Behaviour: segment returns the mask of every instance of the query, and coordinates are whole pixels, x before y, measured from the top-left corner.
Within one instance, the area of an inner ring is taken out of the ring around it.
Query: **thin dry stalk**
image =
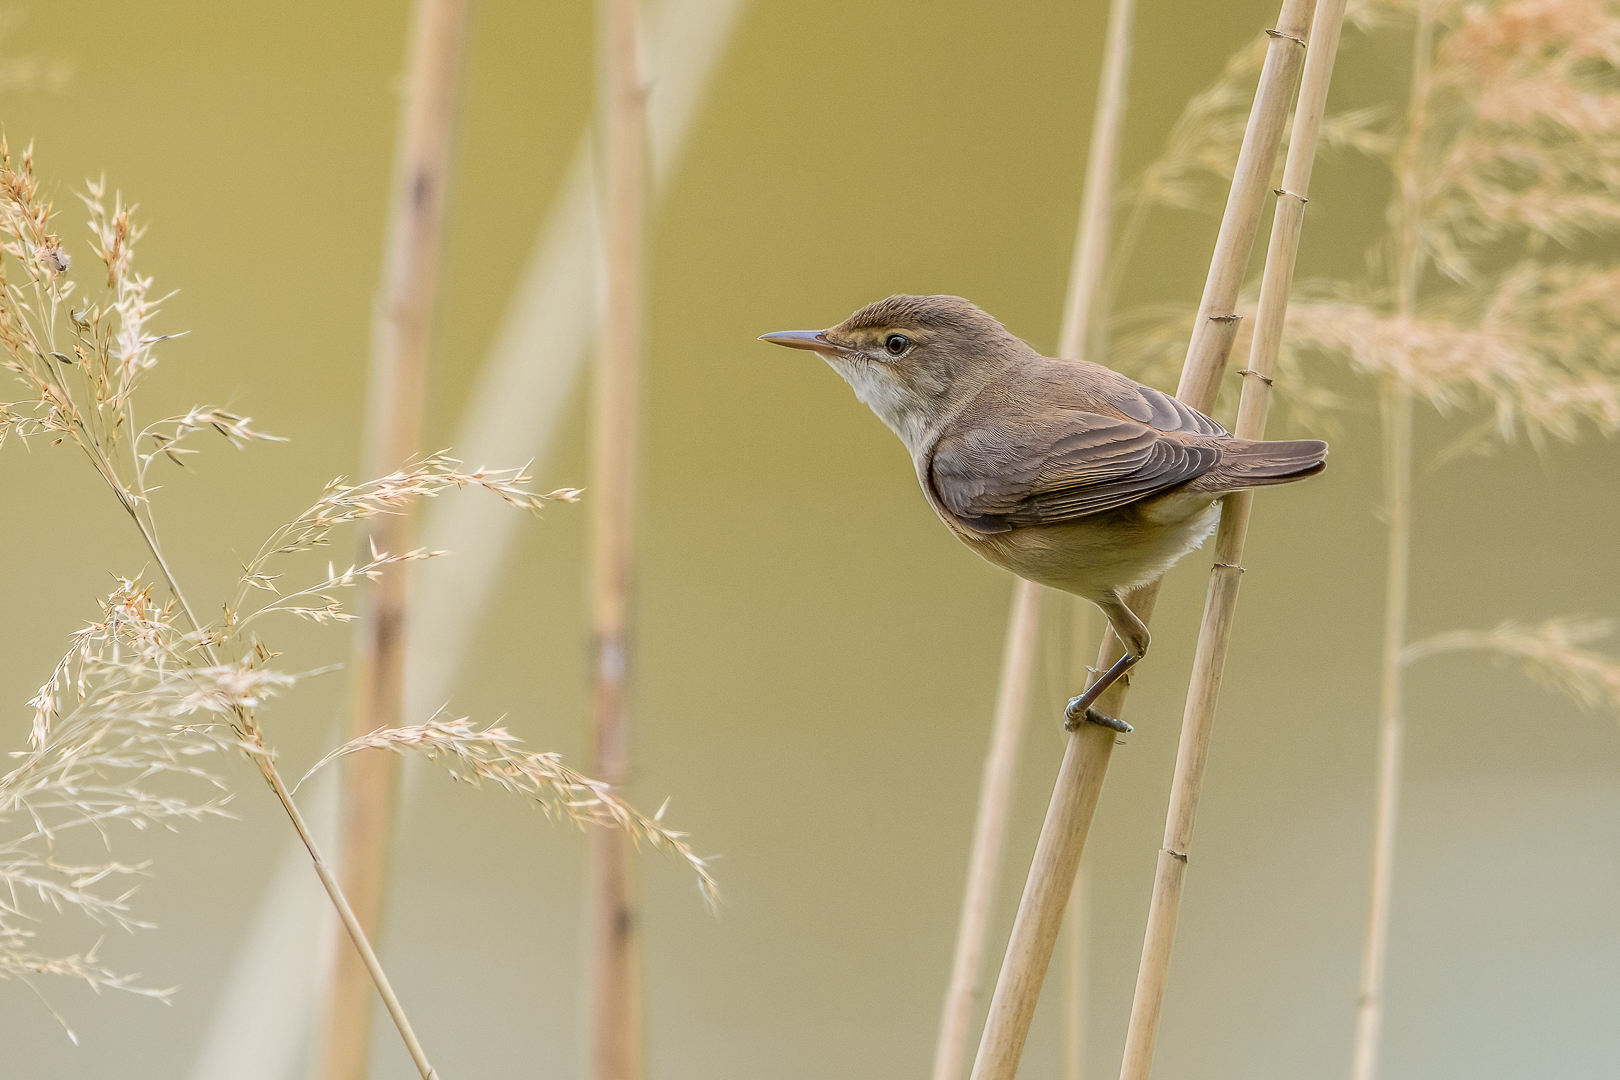
[[[1266,58],[1234,172],[1231,191],[1223,218],[1177,394],[1183,401],[1213,402],[1237,326],[1237,304],[1281,139],[1287,123],[1287,109],[1298,80],[1313,3],[1307,1],[1285,6],[1271,37]],[[1272,108],[1260,109],[1261,101],[1274,104]]]
[[[414,5],[410,56],[379,309],[374,332],[373,383],[364,456],[367,476],[399,468],[419,454],[455,107],[465,36],[466,0],[420,0]],[[396,759],[387,755],[373,755],[350,762],[341,796],[340,843],[345,890],[362,927],[374,938],[380,926],[395,787]],[[359,659],[359,676],[350,731],[356,735],[402,723],[407,573],[383,575],[372,590]],[[329,984],[321,1072],[327,1080],[363,1080],[368,1068],[371,1001],[361,955],[339,941]],[[378,518],[370,535],[373,549],[403,552],[413,546],[413,518],[408,512]]]
[[[1081,859],[1063,924],[1068,934],[1062,1004],[1064,1043],[1065,1080],[1082,1080],[1086,1071],[1087,1042],[1090,1031],[1090,955],[1092,928],[1092,883],[1088,865]],[[1064,687],[1084,683],[1089,665],[1096,653],[1093,630],[1101,613],[1090,602],[1078,597],[1071,597],[1071,630],[1065,662],[1061,664]]]
[[[1383,647],[1381,669],[1373,862],[1368,919],[1363,946],[1352,1072],[1353,1080],[1375,1080],[1381,1039],[1384,985],[1393,887],[1394,854],[1404,733],[1401,658],[1404,653],[1409,570],[1413,400],[1410,392],[1400,385],[1387,386],[1382,401],[1386,449],[1385,514],[1390,537],[1387,552]]]
[[[1115,741],[1114,732],[1097,725],[1081,724],[1069,739],[1017,915],[972,1075],[974,1080],[1012,1080],[1017,1069]],[[1272,38],[1212,262],[1178,397],[1198,409],[1207,410],[1213,401],[1235,331],[1235,319],[1225,317],[1235,305],[1239,286],[1259,222],[1259,214],[1303,57],[1301,46],[1314,5],[1310,0],[1285,0]],[[1095,706],[1108,715],[1120,716],[1129,681],[1121,678]],[[1157,584],[1136,591],[1126,601],[1145,623],[1150,617],[1157,595]],[[1104,670],[1124,653],[1111,632],[1104,639],[1097,670]]]
[[[1033,665],[1042,591],[1039,585],[1021,579],[1015,585],[992,724],[991,744],[982,779],[963,905],[935,1052],[933,1080],[956,1080],[962,1074],[995,882],[999,872]],[[1128,73],[1134,0],[1112,0],[1072,266],[1059,343],[1060,357],[1082,358],[1091,340],[1101,298]]]
[[[956,1080],[962,1073],[981,962],[1011,803],[1037,641],[1043,588],[1031,582],[1017,581],[1007,627],[988,752],[984,764],[968,870],[951,973],[945,995],[933,1069],[933,1080]]]
[[[1253,495],[1241,491],[1225,499],[1186,704],[1163,842],[1158,857],[1151,903],[1121,1069],[1122,1080],[1147,1080],[1151,1071],[1198,802],[1241,577],[1243,554]],[[1235,434],[1242,439],[1263,439],[1272,381],[1280,346],[1312,169],[1347,0],[1320,0],[1313,20],[1293,130],[1274,217],[1257,318]]]
[[[1077,359],[1094,352],[1097,339],[1094,329],[1107,323],[1102,307],[1104,274],[1107,266],[1115,181],[1125,112],[1135,6],[1135,0],[1111,0],[1104,54],[1087,163],[1087,172],[1058,352],[1059,357]]]
[[[595,771],[610,784],[621,785],[627,776],[629,732],[626,705],[635,464],[641,332],[645,191],[646,90],[641,71],[639,0],[600,0],[599,13],[603,70],[604,202],[607,293],[603,337],[596,369],[591,577],[593,653],[592,730]],[[627,838],[603,829],[591,836],[591,1074],[594,1080],[640,1080],[643,1066],[637,920]]]
[[[1089,1023],[1088,996],[1091,913],[1091,887],[1088,865],[1081,861],[1063,925],[1068,939],[1064,955],[1063,1064],[1063,1080],[1084,1080]]]
[[[1410,382],[1386,376],[1381,395],[1385,441],[1385,508],[1388,536],[1383,637],[1381,657],[1373,866],[1367,927],[1363,946],[1352,1065],[1352,1080],[1373,1080],[1377,1076],[1383,1014],[1383,998],[1393,886],[1394,853],[1404,732],[1402,658],[1404,653],[1410,573],[1413,398]],[[1413,47],[1413,72],[1406,136],[1395,173],[1398,185],[1394,279],[1397,316],[1411,317],[1416,311],[1424,248],[1420,223],[1424,199],[1421,159],[1429,119],[1427,110],[1431,93],[1435,5],[1431,0],[1417,0],[1417,24]]]

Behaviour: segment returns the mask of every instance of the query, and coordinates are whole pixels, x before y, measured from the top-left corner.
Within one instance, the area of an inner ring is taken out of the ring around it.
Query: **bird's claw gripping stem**
[[[1088,687],[1083,694],[1071,700],[1065,710],[1065,728],[1071,732],[1077,730],[1081,721],[1094,723],[1117,732],[1126,733],[1133,731],[1131,726],[1123,721],[1098,712],[1092,706],[1111,685],[1123,677],[1142,656],[1125,653]]]
[[[1088,706],[1081,710],[1079,706],[1082,698],[1074,698],[1065,711],[1065,729],[1072,732],[1077,730],[1082,722],[1093,723],[1120,733],[1131,733],[1134,729],[1130,724],[1122,720],[1107,716]]]

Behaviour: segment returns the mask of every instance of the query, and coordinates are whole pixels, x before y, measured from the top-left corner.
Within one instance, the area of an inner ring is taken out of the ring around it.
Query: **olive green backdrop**
[[[1100,50],[1102,3],[754,3],[747,5],[652,222],[631,790],[714,853],[727,902],[711,917],[680,867],[654,854],[642,860],[649,1078],[666,1080],[926,1076],[948,963],[1011,580],[963,551],[932,518],[899,444],[821,363],[755,342],[765,330],[820,327],[891,291],[968,295],[1042,349],[1055,344]],[[0,114],[13,145],[32,138],[78,244],[72,190],[104,169],[152,225],[138,259],[174,296],[162,325],[189,330],[148,383],[146,415],[221,402],[293,441],[239,452],[211,445],[188,474],[167,473],[159,510],[173,558],[199,598],[222,594],[241,555],[357,462],[369,327],[380,258],[405,30],[404,3],[235,5],[122,1],[39,6],[3,49],[71,63],[65,90],[6,93]],[[1169,1080],[1341,1078],[1347,1070],[1369,851],[1381,565],[1376,414],[1361,394],[1322,479],[1260,498],[1167,1005],[1157,1074]],[[1614,1076],[1620,1049],[1620,732],[1483,659],[1451,656],[1414,673],[1389,992],[1387,1080]],[[383,956],[435,1062],[448,1078],[583,1077],[581,838],[495,792],[475,793],[421,770],[400,820]],[[106,961],[180,990],[173,1005],[42,984],[82,1037],[76,1049],[24,986],[0,983],[0,1077],[189,1076],[289,832],[261,785],[239,761],[228,766],[239,820],[117,840],[120,858],[152,862],[137,902],[159,930],[106,937]],[[429,448],[446,445],[589,115],[593,88],[590,4],[475,3],[434,358]],[[1419,473],[1412,633],[1620,608],[1620,446],[1465,459]],[[0,454],[0,683],[9,749],[22,747],[30,696],[110,580],[145,563],[96,478],[65,450],[39,443]],[[1173,572],[1095,829],[1089,1067],[1097,1078],[1117,1069],[1208,555]],[[449,705],[582,763],[585,743],[584,507],[561,507],[527,523]],[[1268,2],[1142,0],[1133,73],[1125,175],[1150,157],[1184,101],[1275,14]],[[1338,157],[1318,169],[1300,272],[1354,274],[1383,210],[1379,168]],[[1058,679],[1038,682],[996,922],[994,969],[1061,749]],[[1125,303],[1197,297],[1215,223],[1185,213],[1157,217],[1123,287]],[[342,674],[312,679],[266,715],[288,772],[300,775],[345,722]],[[1396,35],[1346,38],[1336,102],[1399,101],[1407,43]],[[582,391],[538,475],[542,488],[586,481]],[[287,627],[276,639],[297,669],[349,658],[345,631]],[[1061,1074],[1055,979],[1031,1037],[1024,1077]],[[374,1077],[409,1076],[410,1062],[379,1018]],[[70,921],[46,940],[84,948],[97,931]],[[1443,445],[1453,422],[1422,416],[1422,445]]]

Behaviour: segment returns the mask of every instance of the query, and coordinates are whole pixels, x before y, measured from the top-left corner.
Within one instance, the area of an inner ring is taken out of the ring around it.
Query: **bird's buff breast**
[[[961,540],[985,559],[1028,580],[1090,599],[1104,598],[1157,579],[1183,556],[1201,545],[1219,522],[1220,508],[1213,496],[1178,494],[1148,500],[1115,511],[1056,524],[1017,527],[1006,533],[978,536],[953,528]]]

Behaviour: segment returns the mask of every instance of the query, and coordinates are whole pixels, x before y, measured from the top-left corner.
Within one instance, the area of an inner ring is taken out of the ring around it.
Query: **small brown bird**
[[[1146,654],[1149,632],[1124,601],[1125,592],[1156,579],[1207,537],[1219,523],[1219,498],[1232,491],[1299,480],[1322,471],[1328,446],[1320,441],[1253,441],[1236,439],[1213,420],[1172,397],[1095,363],[1044,357],[977,306],[959,297],[897,295],[867,306],[829,330],[768,333],[761,340],[818,353],[904,442],[912,457],[924,494],[943,522],[975,553],[1023,578],[1089,599],[1104,612],[1127,652],[1065,711],[1071,726],[1082,717],[1121,731],[1130,728],[1090,708],[1103,691]]]

